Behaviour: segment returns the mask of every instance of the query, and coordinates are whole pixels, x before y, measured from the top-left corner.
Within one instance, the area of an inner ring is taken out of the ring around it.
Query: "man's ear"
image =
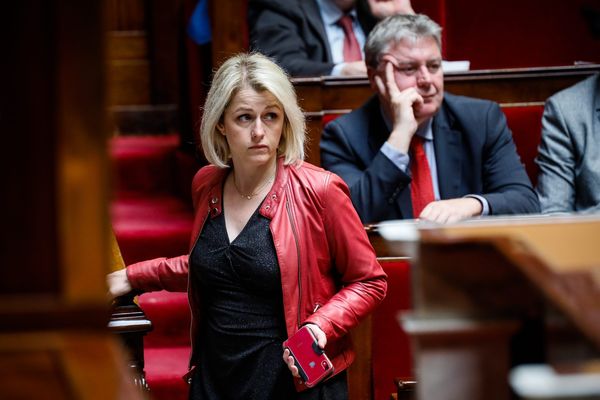
[[[367,66],[367,76],[369,81],[370,87],[372,90],[377,92],[379,91],[377,85],[375,81],[375,77],[377,74],[377,70],[371,66]]]

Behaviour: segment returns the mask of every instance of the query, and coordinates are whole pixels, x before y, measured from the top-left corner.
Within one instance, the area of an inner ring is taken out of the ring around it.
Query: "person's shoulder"
[[[333,173],[320,167],[305,161],[298,164],[286,166],[291,171],[290,175],[301,181],[305,187],[314,187],[322,185],[326,185],[332,182],[335,183],[343,182],[340,177]]]
[[[296,179],[310,180],[322,178],[329,172],[322,168],[306,161],[303,161],[295,164],[285,165],[291,175],[296,177]]]
[[[372,117],[375,112],[378,116],[381,112],[379,107],[379,103],[376,96],[373,96],[364,103],[359,107],[355,109],[348,113],[339,116],[331,121],[330,124],[338,124],[347,127],[351,128],[355,126],[362,121],[366,122],[368,120]]]
[[[458,106],[462,107],[466,106],[481,107],[489,107],[498,104],[491,100],[460,95],[453,94],[448,92],[444,92],[444,98],[445,102],[452,106]]]
[[[485,118],[488,118],[490,115],[499,117],[502,112],[498,103],[491,100],[458,95],[456,95],[446,92],[444,95],[444,99],[442,108],[449,115],[448,117],[451,121],[455,118],[464,122],[472,121],[480,121]]]
[[[209,185],[214,182],[220,180],[224,172],[224,168],[221,168],[211,164],[203,167],[198,170],[195,175],[192,182],[192,187],[197,188],[201,185]]]
[[[570,103],[575,100],[580,101],[582,96],[589,95],[591,96],[596,89],[597,91],[600,84],[600,73],[595,73],[595,74],[568,87],[557,92],[548,98],[549,101],[564,103]]]

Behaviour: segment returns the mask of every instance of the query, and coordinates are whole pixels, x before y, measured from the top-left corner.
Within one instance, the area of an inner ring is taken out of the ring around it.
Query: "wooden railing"
[[[536,68],[489,70],[477,70],[461,72],[447,73],[444,79],[445,90],[451,93],[496,101],[501,104],[544,102],[551,95],[595,73],[600,71],[600,64]],[[345,114],[357,108],[374,94],[366,77],[327,77],[295,78],[293,80],[301,106],[307,117],[308,140],[309,139],[306,160],[316,165],[320,165],[319,145],[324,118],[328,115]]]
[[[146,381],[144,369],[144,351],[143,340],[144,336],[152,330],[152,322],[146,316],[139,306],[134,301],[134,294],[117,298],[114,302],[112,313],[108,326],[111,332],[119,336],[122,340],[123,344],[129,352],[128,365],[134,378],[134,384],[143,392],[147,392],[149,388]]]

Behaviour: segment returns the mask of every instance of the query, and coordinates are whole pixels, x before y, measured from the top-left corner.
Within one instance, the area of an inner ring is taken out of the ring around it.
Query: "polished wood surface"
[[[105,2],[96,0],[82,2],[63,0],[44,2],[26,0],[6,3],[4,13],[12,22],[1,26],[2,37],[8,38],[3,48],[2,78],[3,96],[1,103],[4,154],[2,158],[3,206],[3,228],[2,251],[3,273],[0,294],[0,399],[137,399],[142,397],[130,382],[122,345],[106,326],[109,317],[105,277],[109,269],[108,220],[109,167],[106,154],[107,138],[104,49],[105,45]]]
[[[364,320],[354,329],[351,332],[352,341],[355,347],[356,357],[354,361],[347,371],[347,375],[349,400],[371,399],[372,395],[372,387],[373,383],[372,370],[372,318],[369,316]]]
[[[524,362],[572,363],[600,356],[600,247],[596,244],[600,232],[600,215],[568,215],[538,216],[490,217],[446,225],[418,223],[413,220],[388,222],[371,227],[371,236],[375,247],[390,254],[406,254],[407,250],[413,255],[414,311],[404,315],[400,322],[412,338],[417,374],[417,399],[479,398],[510,399],[507,381],[509,367]],[[438,393],[440,379],[456,382],[446,392]]]

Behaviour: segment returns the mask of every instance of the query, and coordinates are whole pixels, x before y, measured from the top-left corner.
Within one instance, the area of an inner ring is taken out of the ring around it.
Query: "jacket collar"
[[[259,212],[271,220],[282,200],[289,174],[288,167],[283,164],[284,157],[278,157],[277,162],[277,167],[275,179],[271,189],[266,196],[261,205]],[[214,218],[222,213],[223,197],[223,185],[225,179],[232,169],[228,168],[215,168],[215,172],[211,180],[209,192],[207,199],[207,206],[210,217]]]
[[[461,132],[456,125],[456,121],[447,101],[452,96],[446,93],[440,109],[434,117],[432,130],[434,138],[434,145],[438,176],[438,181],[440,196],[442,198],[450,198],[459,197],[460,182],[462,174],[461,167],[462,143],[462,137]]]

